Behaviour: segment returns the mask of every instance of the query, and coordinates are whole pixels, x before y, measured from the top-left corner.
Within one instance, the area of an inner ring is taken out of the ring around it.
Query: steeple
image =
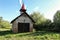
[[[25,7],[24,2],[21,7],[20,12],[26,12],[26,11]]]

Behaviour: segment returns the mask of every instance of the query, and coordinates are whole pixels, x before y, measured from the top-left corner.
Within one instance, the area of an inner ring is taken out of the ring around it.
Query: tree
[[[55,28],[53,28],[57,31],[59,31],[60,29],[60,10],[58,10],[54,16],[54,18]]]
[[[40,24],[45,21],[46,21],[46,20],[42,14],[39,13],[41,12],[33,12],[30,16],[33,18],[36,23],[35,22],[36,25]]]
[[[39,13],[41,12],[34,12],[30,15],[34,20],[36,22],[34,27],[37,31],[40,30],[44,30],[48,29],[51,23],[51,20],[47,19],[41,14]]]
[[[60,11],[57,11],[55,15],[54,16],[54,23],[56,24],[60,24]]]
[[[2,17],[0,17],[0,26],[1,28],[2,18]]]

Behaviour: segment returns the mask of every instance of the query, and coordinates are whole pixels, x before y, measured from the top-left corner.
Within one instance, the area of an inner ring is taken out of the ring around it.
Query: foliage
[[[7,21],[3,21],[2,23],[2,27],[5,28],[11,28],[11,24]]]
[[[34,26],[34,27],[36,31],[41,30],[47,30],[45,31],[49,30],[49,31],[53,29],[52,23],[53,24],[51,21],[52,20],[46,19],[42,14],[41,16],[40,12],[33,12],[31,15],[31,16],[35,21],[36,22]]]
[[[40,31],[42,30],[47,31],[51,31],[53,26],[52,27],[52,23],[51,20],[47,19],[46,21],[40,24],[34,26],[34,27],[36,30],[37,31],[41,30]]]
[[[11,24],[7,21],[3,20],[2,16],[1,18],[0,16],[0,28],[11,28]]]
[[[59,32],[60,30],[60,11],[57,11],[55,15],[54,16],[54,20],[53,21],[55,22],[51,22],[51,20],[47,19],[42,15],[41,16],[40,12],[33,12],[31,15],[31,16],[35,21],[36,22],[34,26],[35,30],[37,31],[41,30],[48,31],[54,31]]]
[[[57,11],[55,15],[54,16],[54,23],[56,24],[60,24],[60,11]]]
[[[54,14],[54,19],[55,29],[54,27],[55,31],[60,31],[60,11],[57,11],[55,15]]]
[[[36,25],[40,24],[46,20],[42,14],[39,13],[41,12],[33,12],[30,16],[33,18],[36,23],[35,22]]]
[[[2,18],[2,17],[0,17],[0,26],[1,28]]]

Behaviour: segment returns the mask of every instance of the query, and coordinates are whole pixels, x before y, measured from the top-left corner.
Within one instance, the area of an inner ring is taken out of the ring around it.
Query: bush
[[[35,25],[34,28],[37,30],[35,31],[42,30],[47,31],[52,29],[52,25],[51,27],[52,22],[50,20],[46,20],[46,21],[40,24]]]
[[[7,21],[2,19],[4,18],[0,17],[0,28],[11,28],[11,24]]]

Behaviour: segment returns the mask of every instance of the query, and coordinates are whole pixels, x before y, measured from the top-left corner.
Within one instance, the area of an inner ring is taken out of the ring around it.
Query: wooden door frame
[[[19,24],[25,25],[23,24],[28,24],[28,30],[27,28],[28,31],[27,32],[31,31],[30,30],[30,23],[22,23],[18,22],[18,32],[20,32],[19,28]],[[23,31],[24,27],[24,25],[22,28]],[[26,27],[27,27],[27,26],[26,25]],[[25,29],[25,31],[26,31],[26,30]]]

